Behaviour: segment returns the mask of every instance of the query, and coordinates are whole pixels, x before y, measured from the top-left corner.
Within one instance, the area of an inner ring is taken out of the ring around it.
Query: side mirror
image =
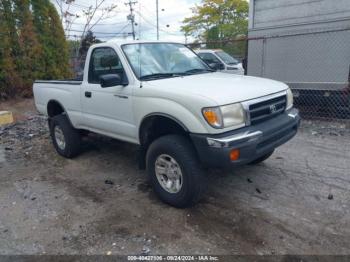
[[[100,76],[100,83],[102,88],[104,88],[121,85],[127,85],[127,84],[123,82],[122,77],[118,74],[108,74]]]
[[[216,63],[217,62],[213,63],[210,63],[208,64],[211,69],[218,70],[224,70],[225,68],[224,64],[220,63]]]

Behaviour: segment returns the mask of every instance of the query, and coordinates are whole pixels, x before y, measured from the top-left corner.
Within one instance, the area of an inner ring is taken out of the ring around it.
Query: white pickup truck
[[[76,157],[80,153],[81,134],[89,131],[139,145],[140,158],[140,167],[146,168],[154,190],[161,200],[176,207],[185,207],[196,203],[205,190],[205,168],[210,167],[230,168],[245,164],[254,164],[264,161],[273,153],[274,149],[291,139],[297,132],[300,120],[298,112],[293,106],[293,96],[288,86],[280,82],[259,78],[227,74],[213,71],[190,49],[180,43],[131,41],[119,42],[113,41],[92,46],[88,52],[82,80],[50,81],[36,81],[33,88],[36,106],[39,112],[48,115],[49,128],[54,147],[60,155],[69,158]]]

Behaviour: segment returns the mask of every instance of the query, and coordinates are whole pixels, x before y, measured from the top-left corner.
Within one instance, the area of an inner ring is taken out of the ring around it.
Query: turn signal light
[[[222,124],[222,119],[220,109],[217,107],[213,107],[215,108],[204,108],[202,111],[203,115],[206,120],[212,127],[217,128],[222,128],[223,122]]]
[[[240,155],[240,153],[239,149],[234,149],[230,151],[230,159],[231,161],[235,161],[239,159]]]
[[[208,111],[204,111],[204,115],[206,119],[209,123],[210,124],[214,126],[215,126],[219,123],[219,119],[216,112],[215,111],[207,110]]]

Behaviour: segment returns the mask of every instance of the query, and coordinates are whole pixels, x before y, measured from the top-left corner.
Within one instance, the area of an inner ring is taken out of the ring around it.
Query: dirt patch
[[[19,98],[17,99],[5,101],[0,101],[0,111],[11,111],[13,114],[15,121],[19,121],[24,120],[31,116],[31,115],[36,114],[36,111],[33,99],[21,99]]]

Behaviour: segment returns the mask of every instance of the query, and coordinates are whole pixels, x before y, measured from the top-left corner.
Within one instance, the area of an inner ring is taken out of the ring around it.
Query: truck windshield
[[[140,80],[152,80],[187,75],[204,73],[213,71],[192,51],[184,45],[173,43],[139,43],[135,44],[126,44],[122,46],[123,51],[132,67],[135,74]]]
[[[226,64],[231,65],[235,65],[239,64],[239,61],[237,60],[227,53],[223,51],[218,51],[216,52],[217,56],[219,56],[225,63]]]

